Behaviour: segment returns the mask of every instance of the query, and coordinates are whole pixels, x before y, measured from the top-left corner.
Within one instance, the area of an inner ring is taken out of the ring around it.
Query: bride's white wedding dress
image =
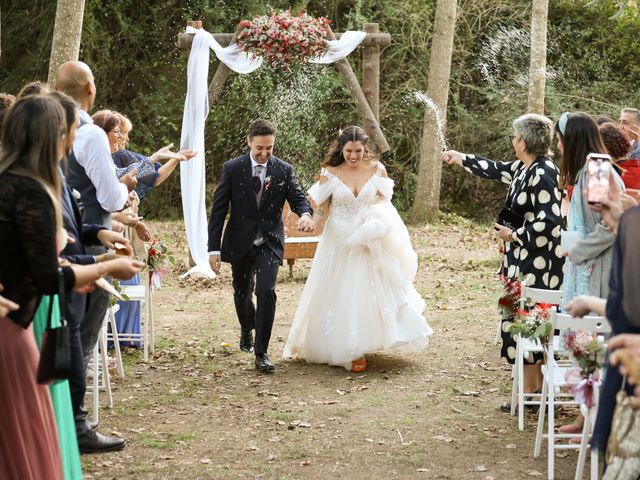
[[[376,172],[365,184],[357,197],[338,177],[323,169],[321,173],[322,181],[314,184],[308,192],[318,206],[331,197],[331,211],[324,228],[284,351],[284,358],[300,358],[312,363],[324,363],[351,369],[351,362],[365,354],[385,350],[419,351],[425,348],[432,331],[422,314],[425,303],[413,286],[417,265],[417,257],[411,245],[408,231],[391,202],[394,182],[383,175],[384,168],[379,164]]]

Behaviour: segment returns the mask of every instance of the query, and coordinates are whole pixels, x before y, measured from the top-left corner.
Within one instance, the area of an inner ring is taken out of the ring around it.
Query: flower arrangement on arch
[[[147,248],[147,265],[151,271],[160,272],[161,268],[167,263],[174,264],[175,260],[168,248],[157,239],[153,239]]]
[[[534,305],[530,310],[517,309],[514,321],[509,328],[509,332],[512,337],[518,335],[523,338],[538,342],[545,342],[551,334],[552,326],[550,319],[550,311],[553,305],[543,303]]]
[[[328,47],[325,41],[331,21],[324,17],[313,17],[302,11],[293,14],[289,11],[274,12],[270,15],[259,16],[250,21],[245,19],[240,24],[243,28],[237,36],[237,43],[242,50],[254,56],[260,56],[274,68],[288,70],[290,64],[298,62],[302,63],[313,57],[320,56],[326,52]]]
[[[593,389],[601,383],[599,372],[603,365],[606,349],[603,343],[595,336],[590,332],[580,330],[576,331],[568,330],[562,334],[563,347],[575,361],[574,366],[565,373],[565,379],[570,383],[575,385],[571,388],[576,397],[576,402],[584,402],[589,409],[593,404]]]

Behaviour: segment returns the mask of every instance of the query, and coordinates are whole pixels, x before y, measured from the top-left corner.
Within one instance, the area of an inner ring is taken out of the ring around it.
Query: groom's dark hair
[[[249,127],[248,136],[250,140],[257,136],[276,135],[276,127],[269,121],[265,119],[258,119],[253,121]]]

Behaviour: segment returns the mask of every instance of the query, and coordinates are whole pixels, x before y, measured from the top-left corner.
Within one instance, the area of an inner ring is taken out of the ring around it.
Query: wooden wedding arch
[[[337,61],[335,66],[354,100],[356,108],[364,123],[364,127],[372,140],[374,150],[378,155],[387,152],[390,148],[379,124],[380,98],[380,64],[381,48],[391,44],[391,35],[387,33],[380,33],[378,23],[365,23],[362,28],[366,35],[362,43],[362,87],[347,58]],[[296,227],[298,218],[285,204],[283,219],[286,237],[284,257],[287,261],[291,276],[296,258],[313,258],[317,247],[318,237],[322,230],[323,224],[316,225],[316,231],[311,233],[299,232]],[[220,62],[208,88],[209,105],[213,105],[218,102],[231,71],[224,63]],[[238,34],[244,28],[239,25],[235,33],[217,33],[211,34],[223,48],[235,42]],[[190,50],[195,34],[179,33],[177,43],[180,48]],[[189,21],[186,25],[199,29],[203,28],[202,21]],[[334,34],[329,28],[329,38],[333,40],[340,37],[341,33]]]
[[[364,127],[370,136],[377,150],[382,153],[389,151],[389,146],[379,124],[380,86],[380,64],[381,48],[391,44],[391,34],[379,32],[379,25],[375,23],[365,23],[362,28],[366,35],[362,43],[363,48],[362,77],[362,87],[347,58],[342,59],[335,63],[336,68],[348,89],[355,103],[356,108],[364,123]],[[209,86],[209,102],[212,106],[218,102],[231,71],[224,63],[220,62]],[[243,28],[239,25],[235,33],[215,33],[211,35],[224,47],[236,41],[237,35]],[[178,47],[190,50],[194,34],[179,33],[178,38]],[[199,29],[203,28],[202,21],[190,21],[187,25]],[[335,34],[329,29],[329,38],[333,40],[340,37],[340,33]]]

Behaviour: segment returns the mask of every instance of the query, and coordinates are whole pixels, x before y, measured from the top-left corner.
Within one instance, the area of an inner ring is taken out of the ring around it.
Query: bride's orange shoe
[[[366,360],[363,356],[362,358],[358,359],[352,361],[352,371],[355,372],[362,372],[366,370]]]

